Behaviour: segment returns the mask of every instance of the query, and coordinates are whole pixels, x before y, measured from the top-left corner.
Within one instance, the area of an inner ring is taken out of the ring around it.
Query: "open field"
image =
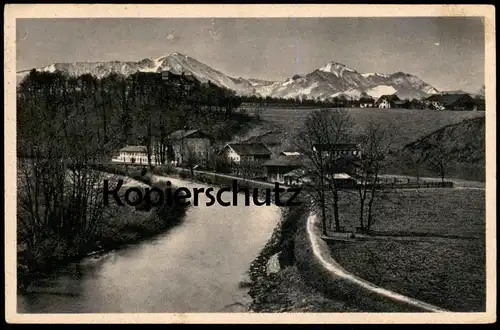
[[[483,116],[485,116],[485,112],[460,111],[436,111],[430,110],[396,109],[362,108],[344,108],[347,109],[360,128],[371,121],[384,124],[391,121],[397,126],[397,138],[394,148],[400,148],[409,143],[446,125],[457,123],[465,119]],[[297,133],[307,117],[314,109],[294,109],[272,108],[264,108],[261,115],[262,119],[270,123],[275,124],[282,128],[287,133]]]
[[[384,198],[375,202],[373,215],[374,219],[372,230],[389,234],[412,234],[480,238],[485,236],[485,190],[451,189],[415,190],[396,191],[384,193]],[[345,226],[347,230],[354,230],[359,224],[359,198],[356,191],[341,192],[339,209],[341,225]]]
[[[373,283],[402,294],[457,312],[485,312],[486,281],[485,268],[485,240],[464,240],[450,239],[433,242],[425,241],[396,241],[390,240],[384,241],[378,240],[350,242],[337,242],[329,243],[333,256],[342,266],[360,277]]]
[[[386,199],[378,202],[375,206],[375,222],[372,229],[379,234],[412,236],[411,240],[392,237],[345,242],[335,241],[329,243],[333,256],[343,267],[364,279],[395,291],[453,311],[485,311],[485,190],[448,189],[438,189],[431,191],[402,191],[389,193]],[[340,217],[347,230],[358,225],[358,202],[356,194],[346,192],[341,196]]]

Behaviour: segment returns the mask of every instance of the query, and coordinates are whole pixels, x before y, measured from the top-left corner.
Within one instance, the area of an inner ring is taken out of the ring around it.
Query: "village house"
[[[332,157],[332,158],[339,157],[346,157],[344,156],[353,157],[359,157],[361,152],[358,145],[354,143],[345,143],[341,144],[313,144],[313,152],[317,152],[322,153],[323,157],[327,158]]]
[[[176,165],[186,164],[187,162],[194,161],[197,163],[207,162],[211,155],[212,137],[209,135],[197,129],[189,129],[186,126],[184,129],[173,132],[170,136],[171,146],[170,150],[172,154],[169,158],[172,158],[173,163]]]
[[[435,110],[473,110],[477,109],[478,103],[468,94],[436,94],[432,95],[425,100],[428,106]]]
[[[286,185],[291,186],[307,184],[313,182],[311,174],[315,167],[310,158],[297,152],[283,152],[276,157],[262,164],[266,169],[266,177],[267,181],[280,183]],[[339,173],[329,173],[326,179],[335,180],[336,187],[347,188],[354,188],[358,182],[350,175],[343,171],[349,168],[339,168]],[[355,144],[348,144],[340,145],[340,144],[328,150],[334,149],[334,152],[339,152],[339,156],[351,156],[358,157],[360,154]],[[321,146],[316,146],[314,150],[320,150]]]
[[[146,146],[126,146],[120,149],[117,154],[116,153],[112,159],[112,162],[115,162],[131,164],[141,164],[148,165],[148,155]],[[151,150],[151,165],[158,165],[159,163],[157,161],[153,150]]]
[[[334,172],[354,172],[355,161],[361,157],[361,151],[358,145],[354,143],[344,143],[342,144],[317,144],[313,145],[313,152],[319,153],[322,158],[326,162],[325,166]]]
[[[300,178],[304,173],[290,173],[302,168],[304,165],[304,157],[300,153],[296,152],[289,153],[287,152],[282,152],[281,154],[274,158],[267,161],[263,164],[266,170],[266,180],[272,182],[276,182],[284,184],[290,184],[291,182],[298,183]],[[289,181],[289,183],[285,183],[285,181]]]
[[[393,108],[397,107],[396,101],[401,101],[397,95],[395,94],[391,94],[393,95],[384,95],[380,96],[378,100],[375,102],[375,106],[379,108]]]
[[[240,164],[244,162],[264,162],[270,159],[272,154],[270,150],[262,143],[230,143],[225,145],[223,149],[218,153],[218,156],[224,158],[231,163],[236,164]]]

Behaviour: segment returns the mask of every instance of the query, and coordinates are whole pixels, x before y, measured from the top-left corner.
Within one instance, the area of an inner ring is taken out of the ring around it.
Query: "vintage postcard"
[[[10,323],[490,323],[496,322],[496,79],[494,6],[480,5],[38,5],[7,5],[5,11],[5,228],[6,320]]]

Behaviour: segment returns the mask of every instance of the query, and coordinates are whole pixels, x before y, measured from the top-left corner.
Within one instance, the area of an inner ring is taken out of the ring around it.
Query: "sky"
[[[362,73],[374,72],[383,73],[392,73],[400,71],[416,75],[439,90],[462,90],[475,93],[484,83],[484,25],[481,19],[472,17],[352,18],[335,17],[331,18],[111,18],[89,19],[85,18],[57,19],[17,19],[16,30],[17,51],[16,56],[17,70],[40,67],[57,62],[132,61],[163,56],[175,52],[180,52],[231,76],[282,81],[296,74],[309,73],[331,61],[339,62]]]

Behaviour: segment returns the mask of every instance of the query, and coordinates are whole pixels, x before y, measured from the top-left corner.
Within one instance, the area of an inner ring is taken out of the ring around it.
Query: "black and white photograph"
[[[5,34],[6,71],[5,142],[6,313],[14,320],[50,320],[76,323],[80,320],[104,320],[111,314],[126,320],[170,323],[212,319],[251,322],[260,313],[270,323],[285,319],[288,324],[311,315],[310,322],[335,323],[345,316],[348,323],[357,319],[387,321],[399,313],[413,313],[398,321],[416,323],[436,319],[496,322],[495,125],[496,107],[494,6],[463,6],[367,5],[299,5],[247,6],[196,5],[11,5],[6,8]]]

